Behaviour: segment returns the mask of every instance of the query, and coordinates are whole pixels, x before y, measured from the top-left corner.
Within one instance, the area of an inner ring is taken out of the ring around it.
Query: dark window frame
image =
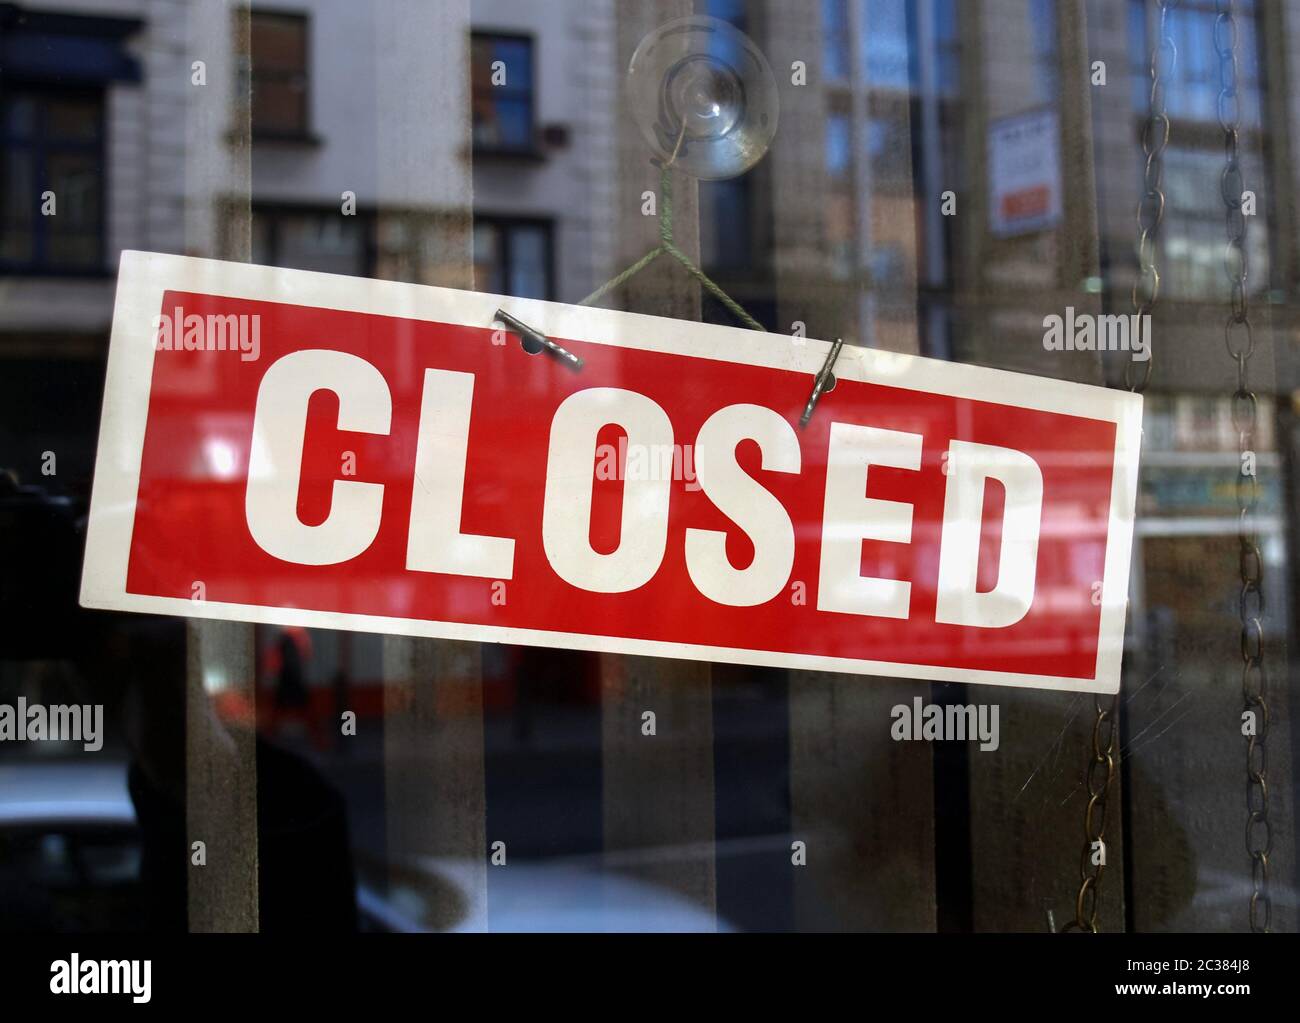
[[[470,65],[471,143],[473,154],[494,157],[519,157],[539,160],[543,155],[540,146],[541,135],[538,116],[537,63],[538,48],[535,34],[488,28],[473,28],[471,32]],[[473,130],[473,113],[481,96],[485,98],[496,97],[527,101],[529,120],[529,139],[525,145],[487,144],[478,141]],[[505,86],[487,86],[485,90],[476,88],[473,62],[474,44],[480,41],[500,41],[525,44],[529,52],[529,72],[527,84],[521,87],[509,85],[509,77]]]
[[[260,217],[267,228],[267,246],[272,258],[267,265],[283,267],[281,232],[283,220],[293,217],[344,217],[337,205],[323,205],[312,202],[254,201],[251,206],[251,217],[255,220]],[[362,237],[361,265],[357,276],[373,278],[379,261],[378,238],[378,225],[379,209],[371,207],[358,207],[355,213],[348,217],[356,220]]]
[[[482,225],[490,226],[497,230],[501,245],[501,276],[504,285],[508,288],[512,263],[512,246],[507,242],[512,228],[540,228],[544,232],[546,252],[545,263],[545,293],[540,299],[548,301],[556,301],[556,227],[554,218],[544,216],[480,213],[476,211],[473,217],[472,231]],[[475,288],[481,290],[479,282],[475,280]]]
[[[313,74],[311,44],[313,31],[311,12],[305,9],[271,8],[246,9],[249,17],[246,58],[248,71],[249,99],[249,128],[253,141],[293,142],[317,144],[321,141],[314,131],[312,114]],[[253,52],[254,20],[260,18],[295,22],[301,27],[303,59],[301,70],[259,69]],[[301,124],[295,129],[259,128],[256,118],[257,104],[256,94],[259,79],[271,78],[282,84],[301,79],[302,103]]]
[[[6,77],[0,81],[0,91],[6,100],[15,95],[34,95],[41,99],[56,96],[92,99],[98,103],[97,131],[94,139],[84,142],[61,140],[52,147],[47,147],[41,122],[31,140],[20,140],[10,131],[7,122],[0,116],[0,148],[7,152],[25,148],[34,151],[33,184],[32,258],[28,260],[7,260],[0,257],[0,274],[8,276],[25,276],[55,278],[98,278],[112,275],[107,263],[108,246],[107,229],[109,186],[107,94],[102,86],[78,84],[66,85],[42,81]],[[48,218],[40,214],[40,196],[50,185],[45,169],[45,156],[51,150],[89,152],[96,156],[99,170],[97,191],[96,252],[91,264],[69,266],[50,263],[48,253]],[[8,189],[4,165],[0,162],[0,189]],[[0,219],[0,236],[8,226]]]

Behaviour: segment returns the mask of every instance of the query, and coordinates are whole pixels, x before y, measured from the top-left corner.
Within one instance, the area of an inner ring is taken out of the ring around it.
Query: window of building
[[[253,210],[251,259],[253,263],[355,276],[370,276],[373,265],[373,219],[370,215],[343,216],[335,209],[297,209],[262,207]]]
[[[743,32],[748,31],[747,18],[747,0],[707,0],[704,12],[708,15],[727,22]]]
[[[958,97],[961,91],[961,55],[960,20],[956,0],[934,0],[932,14],[934,25],[936,71],[935,76],[937,89],[941,95],[948,97]]]
[[[309,23],[306,16],[274,12],[252,11],[250,21],[251,57],[251,130],[254,135],[266,137],[307,137],[310,133],[309,107],[308,38]]]
[[[905,91],[917,84],[917,70],[914,56],[917,49],[915,0],[888,0],[883,3],[864,4],[862,27],[863,35],[864,62],[868,81],[875,88]]]
[[[1059,93],[1059,73],[1060,59],[1058,43],[1058,28],[1056,0],[1030,0],[1026,15],[1030,27],[1034,76],[1035,102],[1045,104],[1058,102]]]
[[[1170,147],[1165,153],[1164,174],[1166,213],[1163,228],[1165,265],[1162,269],[1162,287],[1170,294],[1180,297],[1225,302],[1229,293],[1224,267],[1224,252],[1226,237],[1225,214],[1219,194],[1224,160],[1221,148]],[[1246,238],[1246,251],[1249,270],[1248,285],[1254,292],[1267,287],[1269,254],[1267,222],[1263,217],[1250,218]],[[1243,176],[1248,188],[1260,189],[1265,167],[1250,153],[1242,159]]]
[[[1191,0],[1170,11],[1170,29],[1178,54],[1164,91],[1166,108],[1173,124],[1164,158],[1165,217],[1162,226],[1162,290],[1171,297],[1219,302],[1227,301],[1228,287],[1222,263],[1226,234],[1220,182],[1225,162],[1222,132],[1218,125],[1218,107],[1221,84],[1215,37],[1218,14],[1214,0]],[[1240,147],[1243,187],[1261,196],[1269,194],[1267,167],[1259,154],[1267,149],[1266,127],[1261,118],[1265,79],[1254,3],[1248,0],[1239,4],[1236,19],[1237,86],[1241,126]],[[1158,15],[1136,0],[1129,6],[1134,113],[1141,131],[1150,107],[1149,48],[1159,32]],[[1260,216],[1249,218],[1247,234],[1248,286],[1255,292],[1269,288],[1269,218]],[[1231,38],[1230,30],[1219,29],[1225,41]]]
[[[754,200],[752,178],[747,175],[729,179],[701,182],[699,187],[701,256],[703,265],[713,271],[742,269],[751,266],[755,258],[753,236]]]
[[[825,137],[828,186],[825,223],[832,270],[837,279],[847,279],[855,270],[856,237],[855,198],[853,179],[852,137],[850,116],[847,112],[837,111],[828,115],[825,122]]]
[[[869,118],[866,132],[866,149],[870,161],[873,191],[882,192],[903,192],[911,189],[913,172],[913,135],[909,121],[899,116],[895,110]]]
[[[702,265],[711,272],[741,271],[752,267],[756,257],[754,246],[754,205],[753,176],[748,174],[726,179],[699,182],[700,248]],[[708,0],[705,9],[708,15],[727,22],[742,32],[748,31],[746,0]],[[742,56],[720,40],[713,48],[713,56],[734,66],[740,62]]]
[[[472,139],[475,150],[491,152],[533,152],[536,148],[535,89],[533,59],[533,40],[526,36],[483,33],[474,33],[472,37],[471,62],[472,112]]]
[[[822,0],[823,73],[826,80],[836,82],[847,82],[851,76],[850,59],[850,33],[848,19],[847,0]]]
[[[98,273],[104,269],[104,107],[102,90],[25,89],[6,85],[0,98],[0,138],[4,155],[0,167],[0,268],[13,273],[57,274]]]
[[[1170,30],[1178,53],[1171,72],[1166,74],[1165,100],[1168,113],[1172,120],[1218,123],[1218,96],[1221,88],[1219,60],[1215,45],[1215,25],[1219,14],[1214,0],[1188,0],[1181,6],[1170,8]],[[1260,127],[1264,82],[1254,0],[1240,0],[1235,17],[1237,40],[1237,87],[1242,125],[1253,128]],[[1149,103],[1150,81],[1149,75],[1150,43],[1158,34],[1158,15],[1139,0],[1130,0],[1129,13],[1130,62],[1134,109],[1144,116]],[[1223,39],[1230,40],[1230,30],[1222,29]]]
[[[476,290],[525,298],[554,299],[552,225],[547,221],[477,216],[474,229],[474,282]]]

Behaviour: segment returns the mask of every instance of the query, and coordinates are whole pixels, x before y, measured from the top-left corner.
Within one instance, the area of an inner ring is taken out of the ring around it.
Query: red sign
[[[1051,191],[1047,186],[1037,186],[1002,196],[1002,213],[1007,221],[1044,216],[1050,212]]]
[[[830,346],[823,342],[623,313],[441,289],[151,254],[125,253],[120,272],[82,591],[85,607],[901,676],[1111,692],[1118,688],[1141,419],[1141,399],[1116,391],[845,346],[834,369],[838,382],[803,429],[797,421]],[[493,319],[501,307],[585,361],[577,371],[548,353],[531,355]]]

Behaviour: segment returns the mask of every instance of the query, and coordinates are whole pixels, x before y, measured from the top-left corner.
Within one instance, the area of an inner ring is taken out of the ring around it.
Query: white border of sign
[[[850,346],[844,347],[835,367],[837,377],[1116,423],[1116,440],[1096,679],[965,669],[500,627],[128,594],[126,583],[154,356],[154,324],[166,289],[482,327],[491,326],[496,309],[503,307],[548,336],[807,373],[810,385],[831,347],[829,342],[809,339],[798,345],[785,336],[623,312],[408,284],[144,252],[123,251],[119,271],[80,600],[88,608],[471,641],[494,642],[930,680],[1111,693],[1119,688],[1142,419],[1142,397],[1118,390]]]

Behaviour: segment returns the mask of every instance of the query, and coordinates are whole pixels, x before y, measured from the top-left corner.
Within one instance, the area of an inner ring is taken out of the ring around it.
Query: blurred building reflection
[[[628,7],[613,0],[479,0],[433,12],[410,0],[378,17],[371,5],[301,0],[290,11],[255,4],[245,22],[235,1],[37,0],[0,6],[0,469],[49,496],[85,500],[91,478],[118,253],[141,248],[575,303],[620,268],[622,219],[643,200],[618,177],[626,155],[618,46]],[[782,122],[772,153],[748,176],[698,186],[701,265],[769,329],[1098,384],[1120,382],[1123,355],[1045,352],[1042,321],[1070,306],[1127,312],[1137,264],[1134,249],[1157,11],[1143,0],[819,0],[701,0],[696,9],[736,24],[767,52],[782,88]],[[1223,268],[1221,84],[1213,1],[1185,0],[1170,16],[1179,58],[1164,88],[1172,125],[1165,163],[1155,372],[1148,402],[1131,621],[1134,646],[1168,671],[1209,683],[1207,634],[1233,641],[1237,436],[1231,419],[1235,369],[1222,340],[1230,289]],[[1290,352],[1300,299],[1295,150],[1300,142],[1300,7],[1239,0],[1237,30],[1243,180],[1260,204],[1248,227],[1249,298],[1261,312],[1254,386],[1260,393],[1260,522],[1272,633],[1285,639],[1293,614],[1298,393]],[[497,814],[530,855],[580,855],[600,848],[599,682],[588,658],[496,648],[483,653],[489,757],[498,757]],[[261,722],[320,762],[350,798],[358,846],[381,859],[380,749],[340,744],[331,723],[343,707],[376,721],[385,713],[383,642],[376,636],[317,633],[297,669],[305,692],[294,714],[270,714],[286,648],[275,630],[259,630]],[[745,759],[758,795],[718,835],[746,843],[736,858],[789,849],[787,717],[764,704],[774,690],[738,672],[732,690],[748,699],[716,760]],[[0,652],[0,697],[58,681],[72,670],[56,648],[20,658],[13,637]],[[464,103],[409,90],[434,65],[465,69]],[[23,840],[17,853],[57,873],[68,852],[60,838]],[[757,901],[737,909],[747,926],[789,926],[788,909]],[[551,723],[530,760],[520,752],[544,712]],[[96,870],[118,872],[124,855],[109,842]],[[540,791],[559,812],[546,822],[529,815]],[[93,779],[120,805],[119,776]],[[732,322],[723,306],[706,299],[704,318]],[[433,31],[400,31],[406,15]],[[57,452],[57,473],[43,473],[46,452]]]

